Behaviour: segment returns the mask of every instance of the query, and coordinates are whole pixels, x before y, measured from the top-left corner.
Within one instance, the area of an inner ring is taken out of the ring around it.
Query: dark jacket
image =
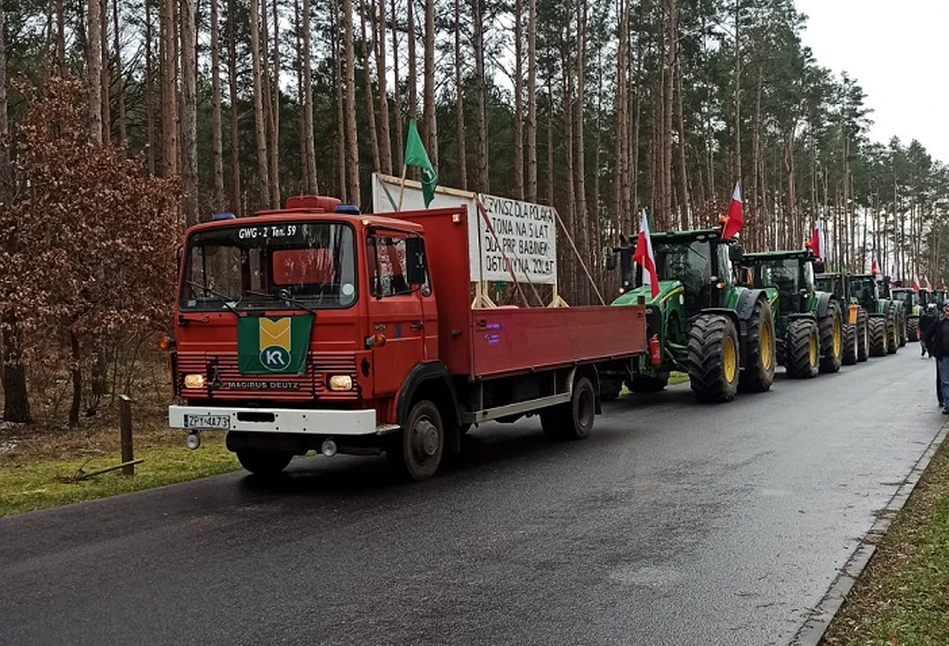
[[[920,336],[925,339],[926,334],[936,320],[936,316],[933,312],[925,311],[920,315],[918,325]]]
[[[924,337],[925,345],[930,354],[938,358],[949,356],[949,319],[945,318],[941,318],[930,326]]]

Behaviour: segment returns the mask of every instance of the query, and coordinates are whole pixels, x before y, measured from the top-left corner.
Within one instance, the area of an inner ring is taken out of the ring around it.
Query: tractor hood
[[[634,305],[638,304],[639,298],[643,297],[647,306],[653,306],[664,301],[673,296],[683,293],[684,289],[682,282],[677,280],[670,280],[666,281],[659,281],[660,292],[654,299],[651,295],[651,288],[648,286],[641,286],[627,291],[614,300],[612,305],[617,306],[630,305]]]

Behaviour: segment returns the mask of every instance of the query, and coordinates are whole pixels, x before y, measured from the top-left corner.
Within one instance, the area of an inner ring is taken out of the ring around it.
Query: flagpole
[[[397,212],[400,212],[402,207],[404,194],[405,184],[407,172],[407,165],[403,163],[403,169],[400,182],[400,190],[398,204],[397,208]]]

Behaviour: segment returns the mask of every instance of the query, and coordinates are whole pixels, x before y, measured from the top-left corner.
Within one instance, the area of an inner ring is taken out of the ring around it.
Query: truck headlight
[[[351,391],[353,388],[353,384],[352,377],[348,375],[334,375],[329,377],[329,389],[332,391]]]
[[[205,383],[205,377],[201,374],[187,374],[184,378],[184,387],[190,389],[199,389],[204,387]]]

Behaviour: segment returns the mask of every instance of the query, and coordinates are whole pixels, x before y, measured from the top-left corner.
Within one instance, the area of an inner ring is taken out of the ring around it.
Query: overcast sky
[[[949,0],[795,0],[798,10],[809,17],[803,40],[813,50],[818,63],[838,73],[845,71],[857,80],[867,94],[866,104],[873,109],[870,137],[886,143],[894,134],[907,143],[914,138],[918,139],[936,159],[949,163]]]

